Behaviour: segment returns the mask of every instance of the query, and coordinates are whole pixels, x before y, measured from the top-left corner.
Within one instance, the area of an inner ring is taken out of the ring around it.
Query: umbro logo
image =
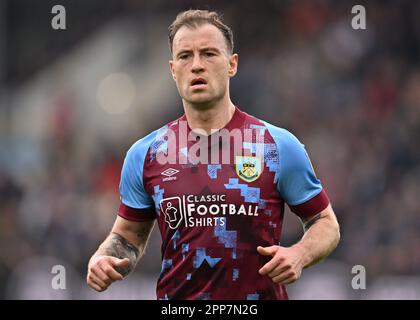
[[[172,168],[169,168],[167,169],[161,173],[163,175],[168,177],[172,176],[180,171]]]
[[[164,181],[175,180],[178,178],[174,176],[176,174],[180,171],[172,168],[169,168],[167,169],[160,174],[165,176],[165,178],[161,179]]]

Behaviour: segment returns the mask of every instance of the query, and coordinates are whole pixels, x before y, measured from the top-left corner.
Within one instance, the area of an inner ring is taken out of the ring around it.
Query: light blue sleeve
[[[288,205],[295,206],[306,202],[319,194],[322,190],[322,186],[320,181],[316,176],[308,155],[304,147],[296,137],[287,130],[265,123],[266,126],[274,140],[277,147],[279,158],[279,163],[277,175],[277,190],[282,198]]]
[[[150,146],[155,139],[157,131],[155,131],[134,143],[127,153],[124,162],[121,174],[121,178],[119,187],[120,195],[120,199],[123,204],[129,207],[139,209],[150,208],[154,206],[152,197],[146,192],[143,183],[143,172],[145,159]]]

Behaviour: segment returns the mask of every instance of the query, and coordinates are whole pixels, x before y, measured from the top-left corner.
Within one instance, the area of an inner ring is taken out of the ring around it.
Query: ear
[[[229,59],[229,69],[228,73],[230,77],[231,77],[235,76],[237,72],[238,62],[238,54],[232,54]]]
[[[175,81],[176,81],[176,77],[174,71],[173,60],[169,60],[169,68],[171,73],[174,80]]]

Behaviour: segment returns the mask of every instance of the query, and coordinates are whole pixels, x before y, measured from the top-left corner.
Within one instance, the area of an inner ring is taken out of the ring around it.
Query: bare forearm
[[[91,288],[99,292],[106,290],[113,282],[121,280],[133,270],[144,251],[149,237],[154,225],[154,220],[151,221],[139,222],[127,220],[118,215],[110,234],[100,246],[89,261],[86,281]]]
[[[300,241],[294,245],[302,250],[303,258],[303,264],[304,268],[311,266],[319,262],[328,256],[337,246],[340,238],[339,226],[337,220],[336,220],[331,208],[328,208],[332,214],[327,214],[323,211],[307,224],[305,228],[306,232]]]
[[[137,223],[129,222],[118,217],[114,225],[110,234],[96,252],[94,256],[103,255],[116,257],[120,259],[128,258],[130,262],[128,266],[124,270],[120,270],[124,276],[132,271],[143,254],[147,244],[150,235],[154,225],[154,221],[141,222]]]

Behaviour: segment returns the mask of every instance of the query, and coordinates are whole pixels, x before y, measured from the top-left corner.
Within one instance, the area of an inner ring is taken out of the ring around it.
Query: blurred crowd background
[[[160,271],[160,236],[155,228],[145,255],[132,275],[100,295],[86,287],[85,280],[88,259],[111,229],[119,203],[118,186],[121,167],[125,152],[136,140],[182,114],[182,104],[168,70],[167,28],[179,11],[191,8],[218,10],[234,31],[235,50],[239,55],[239,72],[231,82],[232,100],[245,111],[295,133],[306,146],[318,175],[327,190],[341,225],[342,240],[338,248],[325,262],[305,271],[298,283],[288,287],[292,299],[420,299],[420,211],[418,207],[420,191],[420,3],[416,1],[337,1],[330,0],[268,1],[80,1],[50,1],[0,0],[0,299],[155,299],[155,283]],[[302,228],[296,217],[288,211],[283,232],[283,245],[290,245],[302,237]],[[364,4],[367,14],[366,30],[352,30],[352,6]],[[66,30],[53,30],[51,8],[58,3],[66,8]],[[54,290],[51,286],[53,265],[64,265],[66,272],[66,290]],[[366,290],[354,290],[351,285],[354,265],[366,267]]]

